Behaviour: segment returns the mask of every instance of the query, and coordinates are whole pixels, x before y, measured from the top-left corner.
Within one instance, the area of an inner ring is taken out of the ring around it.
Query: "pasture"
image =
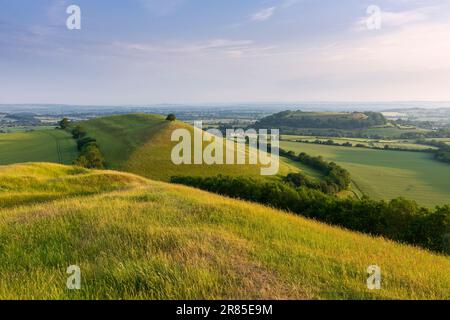
[[[437,149],[436,147],[419,144],[415,143],[415,140],[399,139],[388,140],[380,139],[355,138],[335,137],[322,137],[310,136],[288,135],[281,135],[281,140],[292,141],[303,141],[314,142],[317,140],[324,142],[331,140],[335,143],[342,145],[345,143],[351,143],[354,147],[359,144],[369,148],[384,148],[386,145],[393,149],[397,148],[401,149],[416,150]]]
[[[67,132],[61,130],[51,129],[41,130],[0,134],[0,165],[29,162],[51,162],[65,164],[71,164],[78,154],[75,141]]]
[[[297,153],[303,152],[316,156],[322,155],[327,161],[334,161],[349,171],[356,186],[361,192],[374,199],[389,199],[400,197],[414,200],[423,205],[431,207],[450,203],[450,165],[434,160],[431,154],[419,152],[414,152],[379,150],[360,148],[349,148],[337,146],[315,145],[315,144],[281,141],[281,147],[286,150],[291,150]]]

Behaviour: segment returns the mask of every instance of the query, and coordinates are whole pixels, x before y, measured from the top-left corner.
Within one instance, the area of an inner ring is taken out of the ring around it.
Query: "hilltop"
[[[361,129],[376,126],[386,125],[387,121],[381,113],[373,112],[354,112],[350,113],[340,112],[304,112],[299,110],[297,111],[284,111],[261,119],[257,124],[258,127],[267,128],[275,127],[296,128],[310,128],[333,129],[345,129],[349,130],[356,129]]]
[[[0,244],[0,298],[7,299],[102,299],[323,299],[327,298],[346,299],[448,299],[450,291],[450,274],[442,271],[450,269],[450,259],[427,251],[329,226],[259,205],[231,199],[186,187],[148,180],[131,174],[108,171],[89,170],[53,164],[30,164],[0,167]],[[66,267],[79,264],[82,274],[82,286],[80,291],[70,291],[65,288],[67,276]],[[380,266],[382,273],[382,290],[369,291],[366,286],[367,267],[374,264]],[[41,203],[34,203],[38,196]]]
[[[304,112],[299,110],[297,111],[285,111],[268,116],[262,119],[255,124],[255,128],[279,128],[283,134],[330,137],[347,137],[360,138],[383,139],[406,139],[424,137],[428,136],[432,137],[437,133],[431,130],[418,127],[413,125],[403,126],[395,122],[387,120],[382,113],[376,112]]]

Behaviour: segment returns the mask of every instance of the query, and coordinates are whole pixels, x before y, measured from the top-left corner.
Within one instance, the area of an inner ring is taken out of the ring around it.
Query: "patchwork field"
[[[243,175],[260,176],[261,165],[209,165],[205,164],[199,165],[176,165],[172,163],[171,158],[172,148],[179,142],[171,142],[171,135],[174,130],[180,128],[186,129],[193,134],[193,127],[180,121],[172,122],[167,121],[162,116],[142,114],[132,114],[134,115],[115,116],[90,120],[81,124],[87,131],[89,136],[94,138],[98,141],[100,148],[106,159],[108,168],[123,170],[157,180],[169,181],[172,176],[178,175],[211,176],[220,174],[238,176]],[[281,158],[279,175],[285,175],[290,172],[296,172],[300,169],[304,170],[307,174],[316,175],[311,169]]]
[[[285,127],[281,126],[281,132],[287,135],[312,136],[317,136],[328,137],[330,134],[330,130],[336,136],[345,136],[352,137],[358,134],[363,137],[369,137],[375,139],[402,139],[402,135],[406,134],[417,133],[424,133],[429,132],[429,130],[418,128],[403,128],[403,129],[390,125],[386,125],[388,126],[372,127],[364,129],[348,130],[328,128],[295,128]]]
[[[70,134],[61,130],[48,129],[46,130],[41,130],[25,132],[20,132],[4,134],[0,134],[0,164],[4,165],[9,164],[27,162],[51,162],[65,164],[71,164],[76,157],[78,153],[75,142],[72,138]]]
[[[259,205],[231,199],[185,187],[147,180],[130,174],[108,171],[95,171],[53,164],[30,164],[26,165],[0,166],[0,299],[328,299],[450,299],[450,273],[442,271],[450,269],[450,258],[408,246],[332,227]],[[382,270],[382,289],[373,291],[366,289],[367,266],[377,264]],[[78,265],[81,269],[81,290],[66,290],[66,268],[71,265]],[[10,194],[15,194],[17,199],[10,199]]]
[[[398,139],[390,140],[374,139],[358,138],[324,137],[302,136],[296,135],[282,135],[281,138],[282,140],[291,141],[297,141],[301,140],[304,141],[313,142],[317,140],[324,142],[331,140],[336,143],[341,145],[345,143],[351,143],[354,147],[359,144],[363,145],[367,147],[378,148],[383,148],[387,145],[391,148],[398,148],[412,150],[416,150],[437,149],[436,147],[425,145],[418,144],[413,140],[406,140]]]
[[[304,152],[314,156],[322,155],[326,160],[334,161],[347,169],[351,174],[353,180],[358,188],[365,194],[374,199],[389,199],[397,197],[403,197],[416,200],[423,205],[430,206],[441,205],[450,203],[450,165],[433,160],[431,154],[416,152],[408,152],[377,150],[361,148],[350,148],[283,141],[281,147],[287,150],[291,150],[297,153]]]
[[[371,136],[375,136],[376,135],[388,138],[394,138],[392,139],[399,138],[402,134],[411,133],[424,133],[429,131],[429,130],[418,128],[405,128],[401,129],[397,127],[379,127],[369,128],[362,131],[365,134],[367,134]]]

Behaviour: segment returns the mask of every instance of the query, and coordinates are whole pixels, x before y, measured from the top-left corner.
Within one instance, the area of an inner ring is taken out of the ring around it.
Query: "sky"
[[[37,103],[104,105],[144,105],[160,103],[213,103],[335,101],[450,101],[450,0],[172,0],[136,0],[118,1],[96,0],[0,0],[0,104]],[[77,5],[81,10],[81,29],[69,30],[66,25],[69,15],[66,11],[69,5]]]

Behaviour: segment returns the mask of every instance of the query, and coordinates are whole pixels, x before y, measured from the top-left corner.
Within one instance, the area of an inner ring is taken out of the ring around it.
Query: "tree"
[[[72,130],[72,134],[74,139],[81,139],[85,137],[87,133],[85,129],[82,126],[78,125]]]
[[[64,130],[67,129],[70,123],[69,119],[67,118],[63,118],[59,123],[60,128]]]
[[[169,114],[166,119],[168,121],[175,121],[176,119],[176,118],[175,114]]]

